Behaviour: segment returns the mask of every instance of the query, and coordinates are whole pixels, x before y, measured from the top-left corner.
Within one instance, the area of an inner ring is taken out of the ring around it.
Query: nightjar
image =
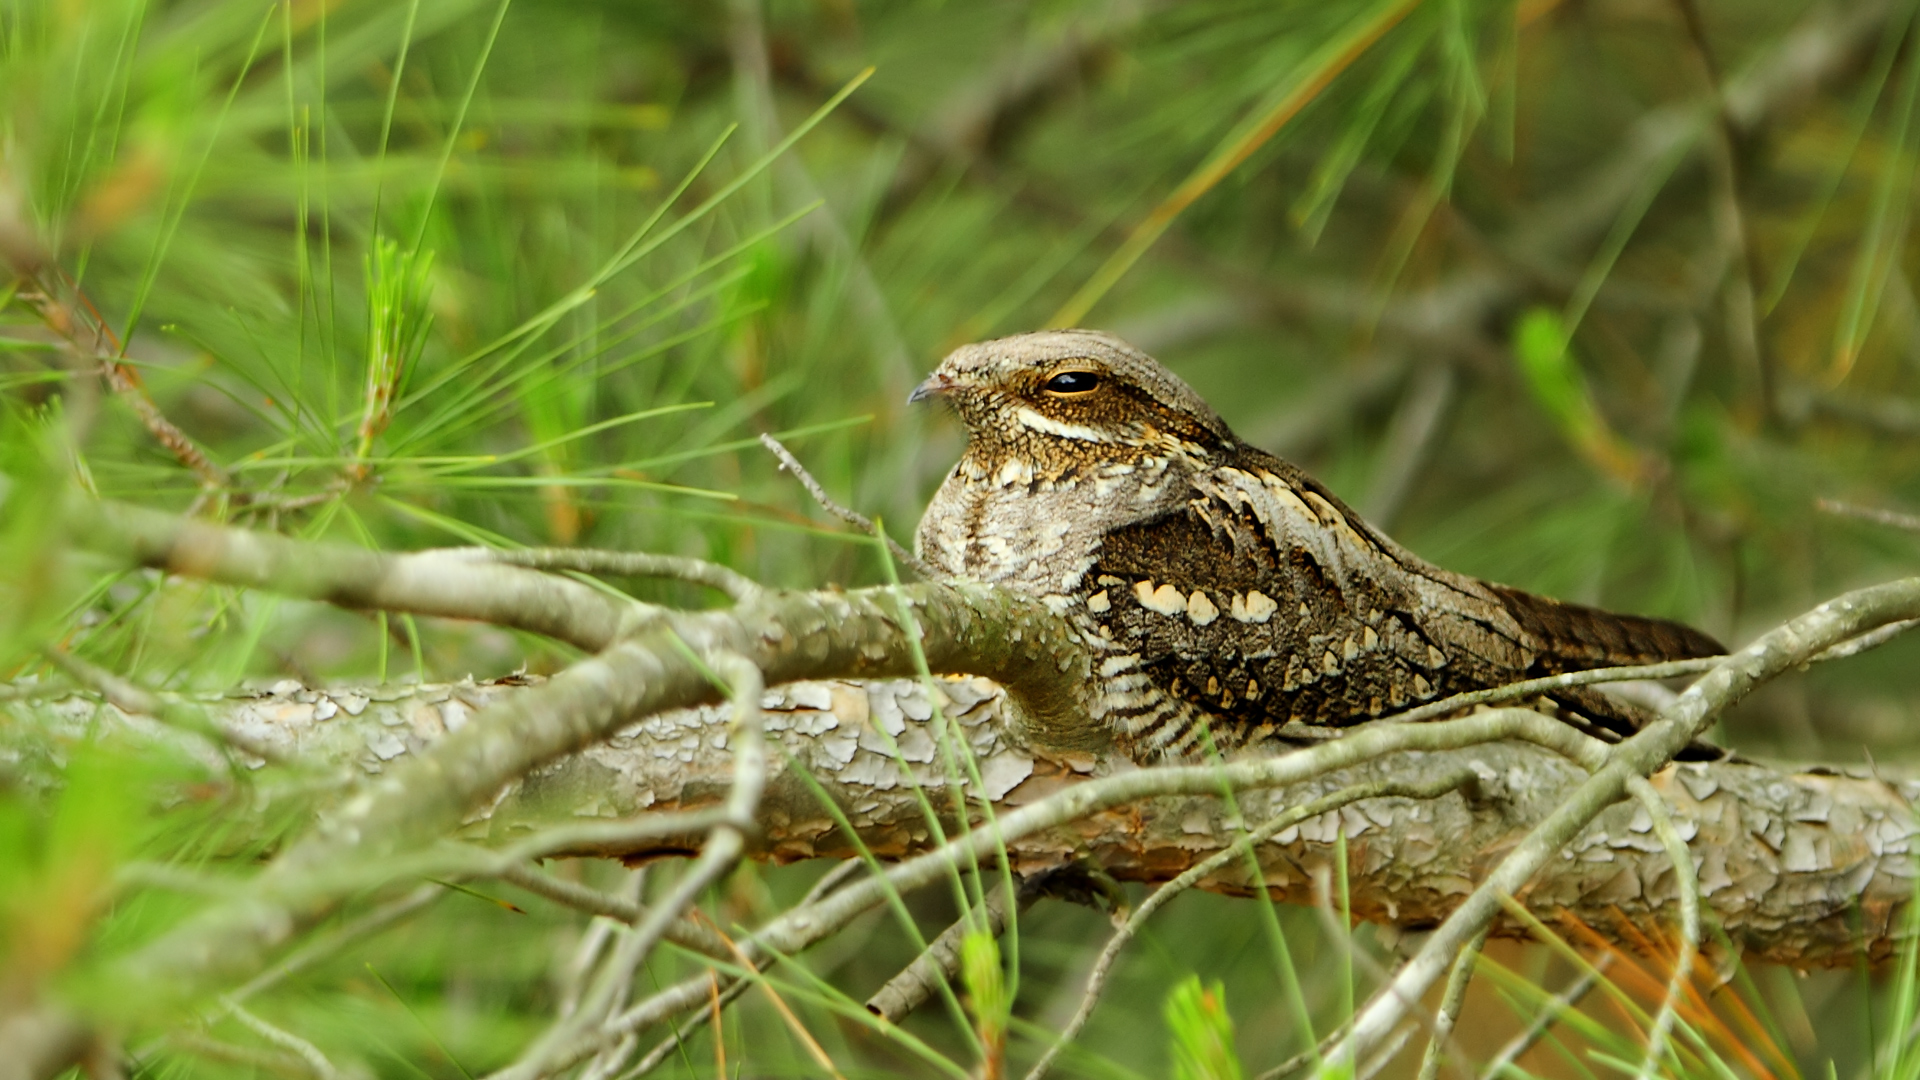
[[[949,355],[911,396],[948,402],[969,430],[965,454],[938,490],[916,532],[917,553],[941,573],[1024,591],[1070,617],[1096,651],[1095,717],[1134,759],[1194,758],[1211,745],[1227,751],[1299,730],[1289,725],[1348,726],[1456,693],[1572,670],[1718,655],[1723,646],[1687,626],[1564,603],[1440,569],[1400,547],[1297,467],[1239,440],[1206,402],[1156,361],[1111,335],[1084,331],[1046,331],[968,345]],[[1638,726],[1632,708],[1587,688],[1551,695],[1563,719],[1614,741]]]

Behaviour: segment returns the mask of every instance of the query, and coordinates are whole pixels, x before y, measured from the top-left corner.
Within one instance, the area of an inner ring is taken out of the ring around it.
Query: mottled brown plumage
[[[1096,715],[1135,758],[1192,757],[1209,743],[1226,750],[1287,733],[1288,725],[1346,726],[1455,693],[1557,672],[1720,654],[1722,646],[1687,626],[1566,604],[1440,569],[1400,548],[1297,467],[1240,441],[1198,395],[1149,357],[1107,334],[1051,330],[966,346],[950,355],[913,395],[948,401],[969,429],[969,447],[934,498],[915,535],[920,556],[942,572],[1029,592],[1073,619],[1099,654]],[[1578,691],[1556,697],[1569,721],[1611,738],[1633,730],[1633,714],[1596,693]]]

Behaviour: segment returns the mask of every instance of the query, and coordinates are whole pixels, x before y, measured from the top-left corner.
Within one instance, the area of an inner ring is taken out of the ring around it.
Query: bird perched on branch
[[[970,345],[951,353],[909,399],[940,398],[954,409],[970,433],[966,452],[934,496],[915,534],[918,555],[942,573],[1031,593],[1075,621],[1097,652],[1094,714],[1134,758],[1182,758],[1289,734],[1289,725],[1347,726],[1450,695],[1561,672],[1722,654],[1722,645],[1685,625],[1563,603],[1441,569],[1401,548],[1298,467],[1241,441],[1192,389],[1150,357],[1109,334],[1048,330]],[[1565,720],[1611,741],[1634,731],[1640,718],[1630,707],[1583,687],[1551,695]]]

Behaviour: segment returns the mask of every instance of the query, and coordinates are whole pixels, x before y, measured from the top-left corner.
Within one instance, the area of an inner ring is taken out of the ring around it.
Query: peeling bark
[[[1876,960],[1891,952],[1900,909],[1912,896],[1920,782],[1729,763],[1671,765],[1651,778],[1692,850],[1707,910],[1749,957],[1803,966],[1849,963],[1860,945]],[[1474,789],[1432,800],[1368,799],[1283,832],[1258,848],[1266,886],[1276,898],[1311,904],[1313,871],[1331,863],[1335,838],[1347,836],[1355,916],[1413,931],[1438,923],[1493,863],[1587,775],[1565,758],[1529,743],[1505,742],[1447,751],[1403,752],[1290,787],[1242,792],[1235,797],[1247,823],[1356,783],[1404,783],[1464,765],[1480,778]],[[765,694],[766,730],[778,764],[761,804],[755,854],[778,861],[853,857],[856,849],[796,770],[803,769],[833,798],[866,847],[894,860],[932,846],[916,785],[950,824],[954,816],[950,781],[928,698],[916,681],[796,682]],[[714,805],[724,798],[731,773],[727,709],[713,706],[660,713],[623,728],[608,740],[535,769],[469,818],[467,829],[501,842],[556,823]],[[202,701],[220,724],[298,760],[349,764],[357,774],[379,774],[464,726],[477,710],[525,692],[529,680],[314,691],[294,684]],[[1545,921],[1576,919],[1623,944],[1678,916],[1674,874],[1645,810],[1628,801],[1606,810],[1528,888],[1522,898]],[[1035,873],[1086,854],[1123,881],[1164,882],[1232,841],[1238,825],[1217,797],[1160,797],[1094,814],[1008,845],[1016,869]],[[1008,811],[1089,779],[1132,767],[1092,753],[1040,753],[1009,737],[1007,695],[988,679],[938,679],[943,706],[965,739],[996,807]],[[185,737],[79,694],[10,703],[9,712],[33,721],[7,740],[23,761],[23,731],[59,731],[73,739],[103,716],[137,737],[183,742]],[[688,853],[700,845],[697,835],[664,837],[635,848],[579,850],[578,854],[643,859]],[[1243,896],[1255,887],[1238,861],[1200,887]]]

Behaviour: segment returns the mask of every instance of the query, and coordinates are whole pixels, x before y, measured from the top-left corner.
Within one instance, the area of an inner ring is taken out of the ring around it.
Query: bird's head
[[[967,427],[974,451],[992,454],[995,450],[1100,453],[1103,447],[1116,454],[1177,441],[1191,446],[1217,447],[1234,441],[1227,426],[1199,395],[1155,360],[1110,334],[1080,330],[1055,330],[1029,333],[968,345],[954,351],[913,391],[909,401],[937,398],[949,404]]]

